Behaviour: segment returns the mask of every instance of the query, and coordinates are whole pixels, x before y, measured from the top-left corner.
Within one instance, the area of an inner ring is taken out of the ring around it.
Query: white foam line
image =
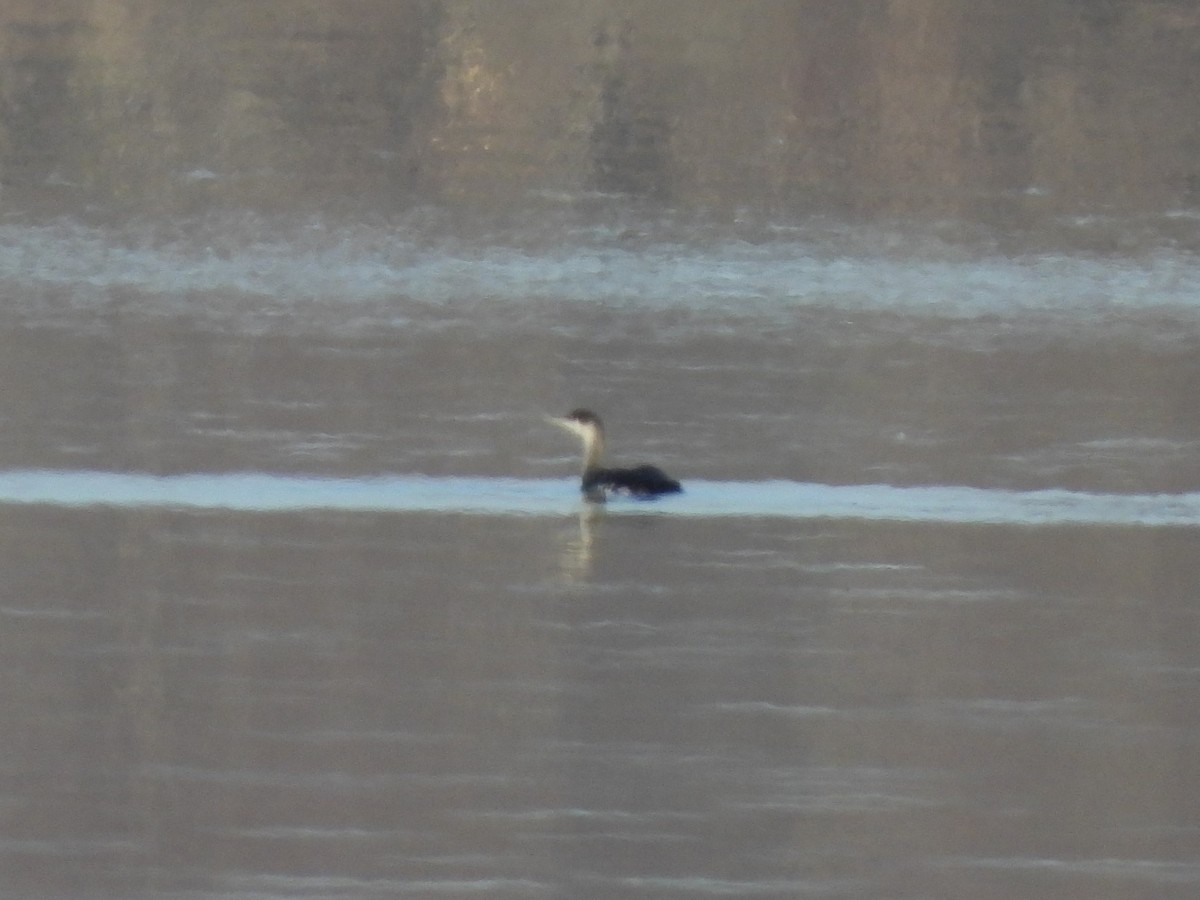
[[[494,515],[569,515],[584,510],[573,479],[399,476],[354,479],[256,473],[158,475],[79,470],[0,470],[0,503],[49,505],[66,507],[183,508],[278,512],[315,510],[472,513]],[[1166,494],[1110,494],[1059,490],[1009,491],[957,486],[828,485],[787,481],[725,482],[688,480],[684,494],[649,503],[618,501],[606,505],[605,514],[628,513],[717,518],[724,517],[816,518],[1005,525],[1200,526],[1200,493]]]

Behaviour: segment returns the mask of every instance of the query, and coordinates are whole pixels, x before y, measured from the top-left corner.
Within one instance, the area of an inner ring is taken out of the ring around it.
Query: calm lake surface
[[[1193,898],[1200,887],[1200,271],[1186,215],[1149,222],[1065,219],[1049,234],[1002,243],[942,227],[724,225],[583,215],[565,202],[526,222],[462,222],[436,208],[369,223],[231,216],[115,228],[66,219],[0,223],[0,717],[0,894],[32,898],[737,897]],[[577,446],[542,419],[578,405],[604,414],[615,459],[659,463],[688,489],[661,503],[586,507],[576,496]]]

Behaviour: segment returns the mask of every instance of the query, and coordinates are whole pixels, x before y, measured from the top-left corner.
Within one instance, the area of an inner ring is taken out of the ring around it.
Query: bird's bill
[[[569,418],[552,416],[545,416],[546,421],[555,425],[560,428],[577,436],[583,436],[583,429],[578,421]]]

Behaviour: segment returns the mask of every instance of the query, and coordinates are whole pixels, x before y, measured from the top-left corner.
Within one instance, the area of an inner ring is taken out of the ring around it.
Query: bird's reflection
[[[594,531],[596,524],[605,516],[605,508],[603,504],[584,502],[578,512],[577,530],[572,527],[561,549],[560,558],[560,566],[562,581],[567,585],[586,583],[592,575],[593,560]]]

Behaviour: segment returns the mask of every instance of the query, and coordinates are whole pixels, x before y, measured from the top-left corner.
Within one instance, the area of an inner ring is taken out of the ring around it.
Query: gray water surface
[[[1196,259],[1168,248],[1144,257],[997,252],[912,234],[812,229],[652,236],[635,246],[603,225],[467,237],[441,236],[417,213],[386,225],[227,223],[183,238],[78,224],[0,225],[0,422],[0,888],[16,896],[49,898],[686,897],[1193,897],[1200,882],[1200,606],[1200,414]],[[616,462],[653,461],[684,482],[685,493],[653,503],[582,504],[577,490],[578,447],[541,417],[584,404],[604,414]]]
[[[350,3],[62,0],[0,4],[0,897],[27,900],[238,900],[824,898],[863,900],[1191,900],[1200,895],[1200,390],[1200,7],[1184,2],[545,0],[360,0]],[[659,503],[588,506],[578,496],[579,447],[543,419],[584,405],[604,416],[612,464],[657,463],[686,487]]]
[[[1200,572],[1194,529],[1105,524],[976,524],[672,514],[521,515],[312,508],[258,512],[209,506],[8,504],[0,542],[7,599],[0,605],[6,739],[6,883],[36,896],[335,897],[418,896],[952,896],[971,886],[1065,897],[1107,888],[1181,899],[1194,893],[1197,662],[1192,588]]]

